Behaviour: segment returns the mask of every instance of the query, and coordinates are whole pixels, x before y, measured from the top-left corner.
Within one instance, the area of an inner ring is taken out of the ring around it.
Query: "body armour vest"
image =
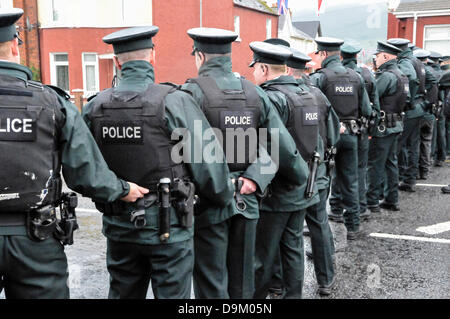
[[[436,105],[437,107],[439,100],[439,87],[438,82],[431,87],[431,88],[427,90],[426,98],[430,103]],[[430,67],[429,69],[432,73],[435,78],[439,81],[440,76],[439,72],[435,70],[436,69]]]
[[[319,133],[323,140],[325,147],[330,146],[328,142],[328,117],[329,109],[328,102],[325,96],[320,89],[314,86],[308,86],[310,93],[315,97],[315,102],[319,108]]]
[[[418,59],[417,58],[413,56],[408,58],[411,62],[415,70],[420,83],[419,84],[417,94],[420,94],[424,96],[426,95],[426,72],[424,64]]]
[[[325,75],[323,85],[324,83],[323,90],[324,94],[326,95],[341,121],[355,120],[359,119],[359,107],[361,84],[359,75],[354,70],[347,68],[345,73],[339,73],[326,68],[317,71]]]
[[[388,114],[394,113],[399,114],[403,112],[406,104],[407,98],[409,91],[409,81],[406,75],[405,75],[397,68],[391,68],[384,71],[385,72],[389,72],[395,75],[397,79],[397,87],[395,93],[389,95],[385,95],[382,97],[380,97],[380,104],[381,110],[385,111]]]
[[[204,99],[202,107],[206,117],[212,127],[220,130],[223,134],[222,147],[227,160],[228,165],[231,172],[245,171],[251,163],[257,159],[258,150],[258,132],[262,103],[261,99],[254,85],[247,80],[241,79],[242,86],[242,90],[221,90],[214,79],[210,77],[199,77],[201,78],[191,79],[188,82],[197,84],[204,94]]]
[[[324,117],[320,113],[320,109],[316,99],[310,92],[302,90],[296,93],[284,85],[272,84],[263,88],[278,91],[284,94],[286,97],[289,109],[289,116],[286,127],[293,138],[302,157],[306,162],[312,159],[317,147],[317,141],[319,134],[319,122],[321,117]]]
[[[56,93],[39,83],[30,81],[26,82],[17,78],[0,75],[0,161],[1,165],[0,174],[0,213],[26,212],[52,204],[56,204],[61,194],[61,181],[60,177],[61,161],[58,149],[58,143],[64,117]]]
[[[373,95],[374,85],[372,81],[372,78],[370,70],[364,67],[361,67],[360,69],[360,73],[363,78],[365,83],[365,87],[371,101],[372,103],[375,101],[372,101]]]
[[[187,169],[183,164],[177,164],[172,161],[171,154],[172,149],[178,141],[172,141],[170,132],[167,128],[165,118],[165,97],[176,89],[170,86],[164,85],[150,84],[147,90],[143,92],[117,92],[113,89],[109,89],[99,94],[91,103],[94,103],[91,114],[91,128],[95,139],[110,169],[121,179],[136,183],[153,191],[161,178],[171,178],[172,180],[189,176]]]

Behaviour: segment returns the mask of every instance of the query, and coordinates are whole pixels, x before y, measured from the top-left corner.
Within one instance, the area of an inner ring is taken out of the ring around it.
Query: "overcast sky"
[[[385,2],[390,2],[391,6],[396,7],[401,0],[323,0],[322,5],[321,12],[326,12],[327,7],[336,6],[343,3],[348,4],[354,3],[359,5],[363,4],[367,4],[369,5],[374,3]],[[317,9],[318,5],[318,0],[289,0],[289,6],[293,12],[298,10],[307,9]],[[273,3],[277,3],[277,0],[267,0],[266,2],[270,4]]]

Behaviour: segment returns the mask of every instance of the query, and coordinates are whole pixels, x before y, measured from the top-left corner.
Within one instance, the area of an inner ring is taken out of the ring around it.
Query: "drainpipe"
[[[414,16],[413,33],[413,44],[416,45],[417,29],[417,24],[418,16],[417,12],[414,12]]]
[[[202,6],[203,0],[200,0],[200,27],[202,27],[202,20],[203,10]]]

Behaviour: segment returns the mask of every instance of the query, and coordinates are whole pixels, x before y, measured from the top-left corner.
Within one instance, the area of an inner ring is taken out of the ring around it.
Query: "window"
[[[424,31],[424,49],[431,51],[435,51],[440,53],[444,55],[450,54],[450,25],[437,25],[433,26],[425,26]]]
[[[12,8],[13,6],[13,0],[0,0],[0,8]]]
[[[63,15],[64,13],[64,1],[62,0],[52,0],[52,16],[53,22],[57,22],[65,20],[64,19]]]
[[[99,90],[99,68],[98,57],[96,53],[83,53],[83,79],[85,95],[88,96],[97,93]]]
[[[235,41],[241,41],[240,34],[240,18],[239,16],[235,16],[234,19],[234,29],[235,33],[239,34],[238,35],[238,39]]]
[[[266,22],[266,39],[272,38],[272,21],[271,19],[267,19]]]
[[[57,86],[67,92],[71,91],[70,90],[69,83],[69,68],[68,53],[51,53],[50,59],[51,75],[51,84]]]

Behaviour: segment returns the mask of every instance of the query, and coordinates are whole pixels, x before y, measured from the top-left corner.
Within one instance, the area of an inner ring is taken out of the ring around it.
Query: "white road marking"
[[[94,209],[76,208],[76,209],[76,213],[93,214],[99,214],[100,212],[98,210]]]
[[[416,186],[425,187],[445,187],[449,185],[445,185],[431,184],[416,184]]]
[[[426,242],[450,244],[450,239],[430,238],[422,237],[410,236],[402,235],[398,235],[379,233],[373,233],[368,236],[372,237],[379,238],[398,239],[416,241]]]
[[[417,228],[416,231],[425,233],[430,235],[434,235],[445,232],[450,231],[450,221],[446,222],[433,225],[422,227]]]

